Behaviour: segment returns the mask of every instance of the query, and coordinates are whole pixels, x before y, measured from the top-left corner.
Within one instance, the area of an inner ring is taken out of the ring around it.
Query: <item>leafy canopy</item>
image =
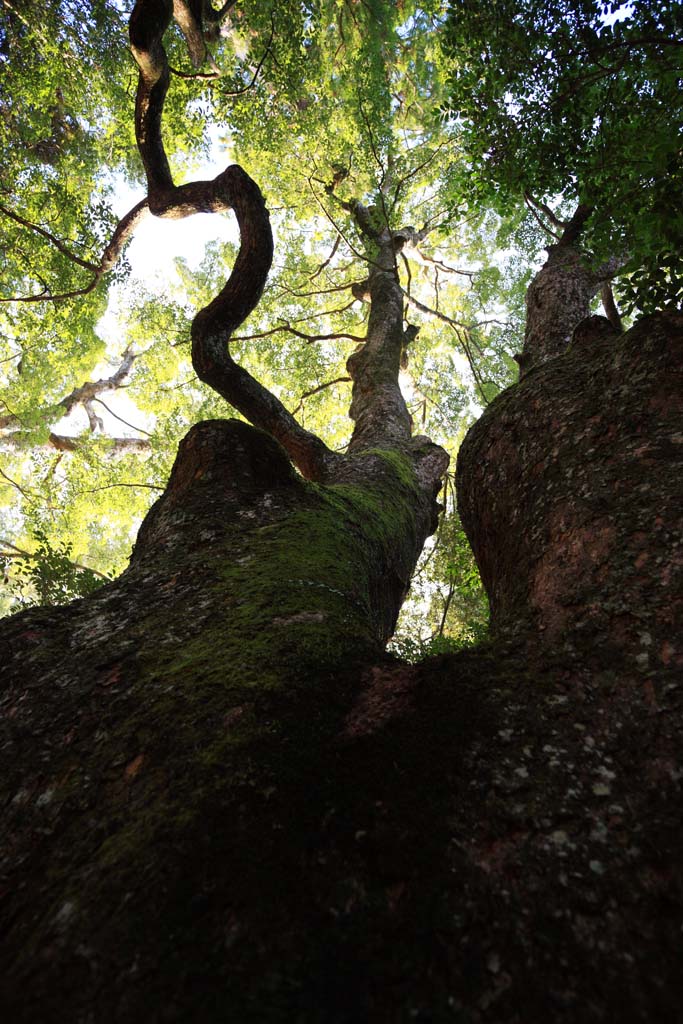
[[[529,193],[539,201],[575,206],[578,201],[594,208],[586,243],[601,260],[622,252],[628,258],[621,291],[628,304],[646,312],[683,301],[683,90],[683,7],[675,0],[634,0],[626,4],[579,0],[493,0],[485,5],[466,0],[452,0],[443,46],[451,61],[449,112],[468,159],[456,169],[453,185],[454,202],[465,196],[479,204],[507,211]]]

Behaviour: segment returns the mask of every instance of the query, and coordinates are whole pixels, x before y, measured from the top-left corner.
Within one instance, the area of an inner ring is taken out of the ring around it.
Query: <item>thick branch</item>
[[[349,448],[350,452],[383,443],[391,447],[407,442],[411,436],[412,422],[398,383],[402,354],[406,341],[403,326],[403,294],[397,273],[396,254],[405,242],[403,237],[385,230],[370,240],[372,257],[367,287],[370,299],[370,311],[366,340],[347,361],[347,370],[353,381],[350,416],[356,422]]]
[[[280,401],[233,360],[228,349],[229,338],[259,302],[272,261],[273,245],[268,213],[259,188],[239,166],[232,165],[210,182],[195,182],[178,187],[174,186],[161,135],[161,117],[169,79],[168,64],[162,40],[173,13],[172,0],[137,0],[130,23],[131,50],[140,70],[136,107],[136,139],[147,177],[149,208],[154,214],[171,218],[182,217],[199,212],[235,212],[241,234],[241,246],[232,274],[220,294],[196,316],[192,326],[192,359],[197,375],[233,405],[254,425],[266,430],[282,443],[293,460],[305,475],[318,480],[325,479],[338,459],[318,438],[303,429]]]
[[[203,9],[203,2],[189,4],[182,0],[173,0],[173,18],[183,34],[193,66],[196,69],[200,67],[207,55],[207,50],[202,27]]]
[[[522,375],[545,362],[566,352],[574,330],[580,322],[589,316],[591,301],[600,290],[602,283],[612,278],[626,258],[614,257],[599,267],[591,266],[579,245],[581,234],[592,211],[590,207],[580,204],[568,222],[558,243],[548,247],[548,259],[529,285],[526,298],[527,316],[523,352],[517,357]]]
[[[607,318],[615,329],[622,332],[624,328],[614,297],[613,291],[608,281],[605,281],[601,288],[601,301]]]
[[[135,112],[135,130],[137,144],[147,178],[151,212],[156,213],[156,203],[160,193],[173,190],[174,186],[162,139],[161,124],[164,102],[170,79],[167,57],[162,44],[162,38],[171,21],[173,14],[173,0],[137,0],[130,19],[129,34],[132,54],[139,68],[139,76]]]

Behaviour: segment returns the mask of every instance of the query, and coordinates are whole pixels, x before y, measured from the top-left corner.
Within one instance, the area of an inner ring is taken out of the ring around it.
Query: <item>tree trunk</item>
[[[558,243],[547,247],[548,259],[527,288],[525,337],[522,353],[516,357],[520,367],[520,376],[565,353],[576,327],[590,315],[591,301],[624,263],[624,259],[617,256],[598,267],[591,265],[590,259],[580,246],[579,241],[586,222],[592,212],[590,207],[579,205],[571,219],[567,222]],[[613,313],[619,321],[615,306]]]
[[[167,490],[143,524],[129,571],[91,598],[63,608],[28,610],[1,625],[4,760],[2,1009],[12,1022],[291,1022],[410,1022],[679,1021],[683,887],[680,807],[682,699],[680,496],[682,317],[669,315],[647,321],[619,340],[575,347],[497,399],[472,431],[460,460],[462,507],[490,591],[497,643],[410,669],[380,655],[433,509],[405,457],[371,451],[354,456],[355,478],[322,487],[298,478],[275,442],[244,424],[217,422],[195,426],[183,443]]]

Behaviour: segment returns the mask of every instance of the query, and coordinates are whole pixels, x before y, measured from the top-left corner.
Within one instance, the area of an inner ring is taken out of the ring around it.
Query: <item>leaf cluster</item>
[[[624,296],[629,304],[643,310],[681,300],[683,217],[680,208],[683,131],[683,10],[679,3],[635,0],[627,5],[586,0],[496,0],[484,6],[466,0],[452,0],[443,45],[451,66],[447,116],[468,160],[453,172],[453,197],[468,195],[474,202],[508,212],[527,193],[551,203],[560,198],[594,207],[586,242],[598,260],[622,254],[628,258]]]

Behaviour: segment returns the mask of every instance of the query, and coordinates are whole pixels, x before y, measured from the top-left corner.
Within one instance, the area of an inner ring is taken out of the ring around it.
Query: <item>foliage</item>
[[[168,37],[173,79],[164,119],[165,140],[176,173],[195,173],[207,153],[207,140],[226,146],[266,190],[277,236],[276,260],[263,300],[232,346],[236,357],[332,447],[343,448],[350,436],[347,358],[365,332],[368,308],[351,294],[372,257],[359,236],[349,204],[360,199],[395,229],[409,223],[428,230],[418,251],[407,252],[400,266],[409,322],[420,330],[410,348],[404,384],[416,425],[453,451],[475,404],[488,400],[514,379],[523,301],[523,276],[497,264],[497,218],[453,221],[444,187],[457,154],[439,116],[447,78],[437,39],[444,13],[440,2],[273,4],[244,0],[211,41],[212,63],[195,73],[179,33]],[[2,14],[3,136],[5,168],[0,223],[4,244],[0,314],[0,519],[4,534],[26,550],[38,526],[54,547],[101,571],[122,570],[138,523],[168,475],[178,441],[197,419],[234,414],[195,378],[189,359],[189,325],[195,310],[219,291],[235,260],[234,236],[207,243],[204,258],[178,256],[160,281],[124,258],[112,274],[87,293],[51,302],[48,297],[87,289],[91,274],[78,260],[96,263],[115,221],[112,209],[124,190],[133,203],[140,176],[131,132],[134,71],[124,49],[125,21],[110,5],[64,0],[31,19],[7,4]],[[85,384],[104,384],[91,401],[73,400]],[[7,301],[45,293],[45,302]]]
[[[53,546],[45,533],[37,529],[32,534],[37,546],[33,552],[13,552],[10,557],[4,553],[0,554],[6,591],[5,598],[9,597],[13,604],[23,608],[35,605],[60,605],[89,594],[106,582],[106,578],[83,566],[75,565],[71,558],[73,545],[65,541]],[[8,572],[11,564],[13,571],[11,577]]]
[[[639,3],[623,28],[597,26],[597,6],[500,2],[487,8],[452,3],[443,47],[446,10],[442,0],[273,2],[243,0],[210,39],[211,61],[193,69],[180,32],[168,33],[172,81],[164,116],[164,137],[175,175],[196,174],[210,152],[238,160],[266,191],[276,235],[276,259],[263,299],[232,345],[235,357],[331,447],[342,450],[350,438],[350,384],[344,363],[365,333],[368,307],[355,294],[374,256],[354,221],[354,204],[362,201],[377,224],[420,231],[420,243],[405,248],[397,265],[405,295],[405,322],[418,330],[407,351],[403,385],[416,428],[454,453],[474,414],[514,380],[524,320],[524,291],[545,239],[531,213],[516,204],[520,189],[596,203],[592,242],[600,250],[624,241],[637,220],[633,201],[618,221],[599,197],[617,179],[617,199],[640,182],[639,261],[625,287],[641,304],[645,285],[658,302],[669,295],[679,272],[674,242],[681,214],[669,217],[672,155],[680,144],[662,105],[677,111],[675,49],[661,41],[677,16],[671,4],[650,16]],[[93,280],[93,272],[120,212],[140,197],[141,174],[131,129],[135,70],[124,48],[126,25],[118,4],[64,0],[35,11],[7,0],[0,13],[0,152],[4,167],[0,198],[0,523],[4,536],[27,551],[37,528],[49,549],[104,573],[123,569],[138,524],[168,476],[178,441],[196,420],[235,414],[194,376],[189,357],[189,325],[195,312],[220,290],[236,258],[234,231],[206,243],[203,257],[181,248],[158,280],[150,272],[151,257],[121,260],[106,278]],[[431,645],[479,637],[487,614],[450,496],[435,547],[428,551],[413,586],[421,594],[405,612],[411,636],[431,634]],[[625,96],[636,81],[638,101],[629,118],[605,113],[600,127],[582,139],[590,105]],[[581,77],[587,49],[593,54],[636,53],[635,67]],[[568,120],[559,104],[546,125],[538,106],[575,79],[576,110]],[[635,154],[644,118],[658,141],[647,161],[624,158],[630,140]],[[12,558],[10,591],[22,593],[21,562]],[[634,26],[647,24],[657,43],[634,43]],[[156,249],[171,248],[175,225],[167,222]],[[570,153],[556,158],[562,139],[571,140]],[[517,99],[499,105],[502,85]],[[509,35],[497,24],[509,14]],[[552,39],[554,59],[542,55]],[[63,591],[44,589],[50,601]],[[444,121],[448,104],[458,115]]]
[[[443,496],[444,509],[436,535],[426,547],[416,571],[411,592],[402,611],[397,632],[391,643],[391,651],[412,664],[427,657],[462,649],[487,639],[489,614],[488,603],[474,558],[457,511],[454,478],[449,473],[445,480]]]
[[[600,260],[624,253],[628,257],[622,291],[627,304],[644,312],[683,301],[683,217],[681,213],[683,122],[681,43],[683,11],[679,3],[638,0],[625,4],[580,0],[499,0],[483,6],[467,0],[452,0],[443,47],[451,63],[449,118],[468,160],[454,169],[452,189],[455,203],[464,195],[484,206],[508,211],[527,194],[553,205],[560,196],[565,209],[579,201],[594,208],[585,242]]]

